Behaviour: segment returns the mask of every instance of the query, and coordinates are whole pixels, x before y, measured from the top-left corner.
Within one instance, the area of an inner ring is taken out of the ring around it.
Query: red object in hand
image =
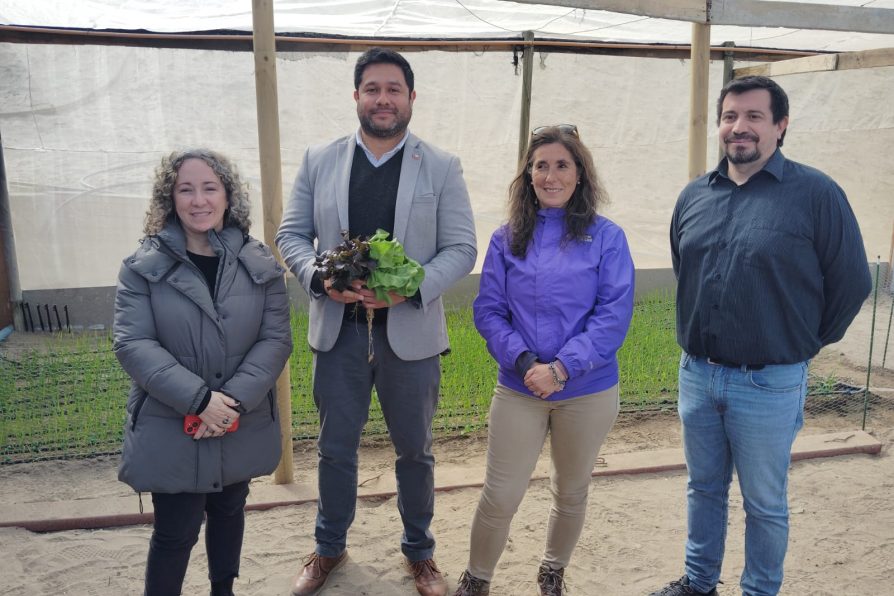
[[[194,435],[197,431],[202,421],[200,417],[196,415],[187,415],[184,419],[184,432],[189,435]],[[235,432],[238,428],[239,422],[239,418],[236,418],[226,432]]]

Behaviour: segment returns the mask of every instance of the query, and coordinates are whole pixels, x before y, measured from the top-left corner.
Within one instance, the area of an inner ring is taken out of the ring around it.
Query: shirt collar
[[[778,146],[774,153],[764,165],[761,171],[765,171],[774,177],[779,182],[783,181],[783,176],[785,159]],[[709,175],[708,183],[713,184],[719,175],[729,180],[728,171],[728,158],[724,157],[713,171]]]
[[[552,219],[563,218],[565,215],[565,208],[560,208],[549,207],[545,208],[538,208],[537,214],[541,217],[548,219]]]
[[[392,149],[383,154],[378,160],[373,153],[369,150],[363,142],[361,133],[359,127],[355,134],[357,145],[362,148],[370,163],[377,168],[385,163],[393,156],[403,148],[409,135],[409,130],[407,129],[401,141]]]

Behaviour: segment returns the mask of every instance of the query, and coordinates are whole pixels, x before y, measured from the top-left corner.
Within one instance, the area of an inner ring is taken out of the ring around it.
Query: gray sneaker
[[[690,586],[690,582],[688,576],[684,575],[678,580],[673,581],[659,591],[653,592],[648,596],[719,596],[716,587],[707,592],[701,592],[696,590]]]
[[[537,580],[541,596],[562,596],[567,594],[567,590],[564,579],[565,568],[557,569],[553,569],[545,563],[542,563],[538,571]]]
[[[472,575],[466,570],[461,575],[458,582],[456,590],[452,596],[487,596],[489,592],[490,581],[479,579]]]

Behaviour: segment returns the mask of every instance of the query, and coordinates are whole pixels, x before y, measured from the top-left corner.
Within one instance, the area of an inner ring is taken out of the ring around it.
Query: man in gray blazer
[[[458,159],[422,141],[407,130],[415,97],[413,72],[404,57],[390,49],[374,48],[361,55],[354,69],[354,94],[361,128],[354,134],[307,150],[275,241],[286,263],[310,297],[309,343],[314,352],[314,398],[320,417],[318,481],[319,491],[315,552],[308,556],[293,588],[293,596],[317,594],[332,571],[345,562],[347,532],[354,518],[357,487],[357,452],[374,386],[395,448],[399,511],[405,528],[400,545],[420,595],[446,595],[447,586],[433,559],[435,541],[429,529],[433,515],[434,491],[431,425],[438,399],[441,353],[449,348],[441,294],[471,270],[477,257],[475,231],[469,198]],[[378,227],[389,231],[425,269],[425,278],[415,297],[392,296],[390,305],[358,282],[350,289],[339,293],[313,269],[316,254],[341,243],[341,231],[372,236]],[[365,308],[376,308],[372,333],[374,358],[369,362]]]

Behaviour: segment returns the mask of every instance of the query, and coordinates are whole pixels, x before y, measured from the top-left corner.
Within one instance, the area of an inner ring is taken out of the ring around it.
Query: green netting
[[[111,350],[109,335],[47,335],[38,346],[19,350],[6,349],[0,362],[0,463],[89,456],[119,451],[129,379],[122,371]],[[637,303],[629,336],[620,352],[622,411],[675,407],[677,370],[679,354],[674,335],[674,301],[668,294],[658,294]],[[447,312],[452,352],[441,359],[442,373],[440,405],[433,427],[440,434],[460,434],[484,428],[497,370],[473,324],[470,308]],[[291,321],[296,348],[290,360],[293,438],[314,438],[317,433],[317,415],[311,393],[312,355],[306,344],[307,313],[295,312]],[[806,413],[851,415],[862,411],[864,396],[862,389],[832,379],[812,378]],[[381,410],[374,397],[365,433],[370,435],[386,433]]]

